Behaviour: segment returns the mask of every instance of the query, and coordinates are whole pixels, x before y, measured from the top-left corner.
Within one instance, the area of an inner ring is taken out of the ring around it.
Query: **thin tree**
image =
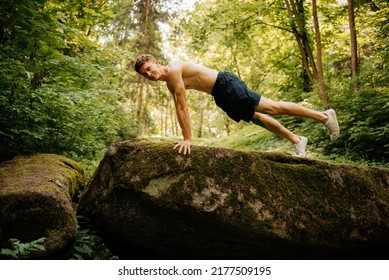
[[[138,90],[137,101],[136,125],[139,131],[143,133],[142,125],[143,109],[143,97],[144,97],[147,85],[145,84],[147,83],[145,78],[141,76],[139,76],[138,84],[139,84]],[[142,23],[143,25],[143,53],[147,54],[148,52],[149,54],[150,39],[148,27],[149,22],[150,4],[150,0],[145,0],[144,3],[144,15],[143,17],[144,19]]]
[[[348,0],[348,17],[350,32],[351,54],[351,64],[352,76],[354,80],[354,93],[357,94],[359,89],[359,85],[357,77],[358,77],[358,60],[357,43],[357,39],[355,23],[354,6],[353,0]]]
[[[308,33],[306,27],[305,16],[305,12],[303,4],[303,0],[285,0],[286,5],[292,30],[300,50],[300,53],[302,57],[303,63],[304,68],[311,82],[314,83],[317,77],[317,72],[316,67],[311,48],[309,42],[308,37]]]
[[[322,55],[322,49],[320,31],[317,9],[317,7],[316,0],[312,0],[312,10],[314,22],[315,34],[316,48],[317,70],[317,76],[320,92],[320,94],[324,108],[328,108],[329,106],[329,100],[328,95],[326,92],[323,70]]]
[[[304,0],[285,0],[285,2],[289,17],[293,34],[299,47],[300,52],[304,69],[312,85],[317,83],[319,85],[320,95],[322,103],[326,109],[329,105],[329,99],[325,89],[324,76],[323,76],[321,56],[321,47],[320,32],[317,15],[316,1],[313,1],[312,6],[314,19],[316,39],[315,41],[317,46],[317,63],[315,61],[308,35],[304,5]]]

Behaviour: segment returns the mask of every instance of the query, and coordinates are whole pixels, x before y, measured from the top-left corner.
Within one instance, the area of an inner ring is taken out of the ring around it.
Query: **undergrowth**
[[[108,249],[105,245],[100,233],[90,222],[89,220],[84,217],[79,215],[77,216],[78,224],[78,228],[77,233],[76,240],[73,246],[73,253],[70,259],[75,260],[102,260],[111,259],[115,258]]]
[[[0,254],[1,255],[5,257],[3,258],[16,260],[19,259],[28,259],[33,252],[41,251],[45,251],[45,247],[43,245],[45,238],[43,237],[36,240],[34,240],[30,242],[23,243],[19,240],[15,238],[8,239],[12,248],[5,248],[1,249]]]

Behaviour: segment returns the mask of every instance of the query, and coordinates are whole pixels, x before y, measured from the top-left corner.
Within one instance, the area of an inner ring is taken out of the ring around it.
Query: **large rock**
[[[72,206],[72,197],[84,181],[84,172],[82,167],[74,161],[62,156],[51,154],[40,154],[31,156],[22,156],[0,164],[0,247],[7,246],[9,238],[15,238],[23,242],[30,242],[45,236],[44,246],[46,250],[34,253],[29,257],[36,258],[61,258],[66,256],[76,236],[77,226],[76,214]]]
[[[389,170],[370,168],[364,169],[346,165],[337,165],[275,153],[246,152],[206,147],[193,147],[191,155],[182,155],[173,150],[171,144],[155,143],[144,141],[127,141],[113,144],[107,152],[81,198],[79,206],[79,213],[91,219],[102,230],[107,246],[122,259],[344,259],[389,258]]]

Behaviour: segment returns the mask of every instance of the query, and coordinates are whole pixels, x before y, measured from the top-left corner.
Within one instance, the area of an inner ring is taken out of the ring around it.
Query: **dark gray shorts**
[[[244,82],[238,77],[232,73],[228,72],[219,72],[214,87],[213,86],[212,94],[218,107],[222,108],[228,115],[231,118],[237,122],[241,120],[248,122],[250,122],[253,116],[255,111],[255,107],[258,106],[261,96],[260,94],[248,88],[245,82]]]

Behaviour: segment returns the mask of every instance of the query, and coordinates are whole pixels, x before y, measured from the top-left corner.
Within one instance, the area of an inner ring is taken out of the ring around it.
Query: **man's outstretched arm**
[[[189,110],[187,105],[185,87],[181,75],[175,77],[169,82],[168,87],[169,90],[172,94],[174,101],[176,109],[177,118],[182,131],[183,137],[183,141],[179,141],[175,146],[174,149],[179,148],[179,153],[183,152],[184,154],[188,153],[190,155],[192,142],[191,129]]]

